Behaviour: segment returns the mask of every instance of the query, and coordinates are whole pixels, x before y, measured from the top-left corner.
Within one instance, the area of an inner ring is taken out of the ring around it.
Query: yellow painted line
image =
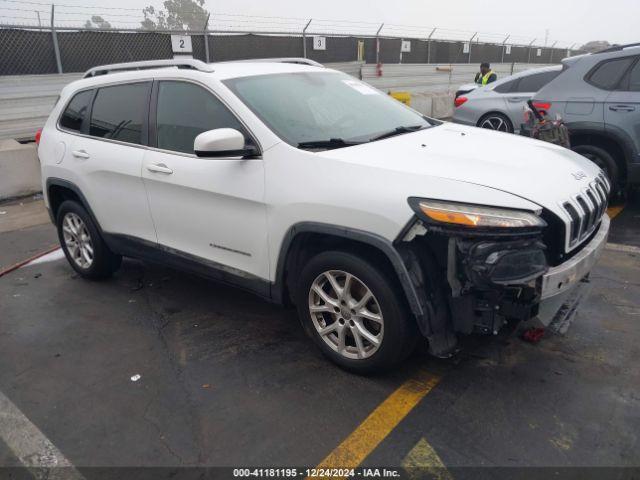
[[[617,206],[609,207],[607,210],[608,215],[612,220],[614,218],[622,212],[625,207],[625,205],[619,205],[621,206]]]
[[[388,435],[399,423],[440,381],[440,377],[436,376],[425,371],[420,371],[419,373],[404,383],[388,397],[337,447],[318,465],[317,469],[330,468],[356,468]]]
[[[405,470],[410,478],[414,479],[427,478],[432,478],[436,480],[453,480],[452,476],[436,452],[434,448],[430,445],[426,439],[422,438],[407,455],[402,462],[401,465]]]

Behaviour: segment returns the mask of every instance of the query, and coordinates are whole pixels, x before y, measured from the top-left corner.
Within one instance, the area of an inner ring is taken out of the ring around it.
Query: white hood
[[[567,149],[541,141],[529,139],[515,135],[459,125],[446,123],[441,126],[349,148],[330,150],[318,154],[329,158],[393,170],[413,175],[423,175],[443,178],[481,185],[513,194],[555,212],[560,211],[560,204],[586,187],[598,174],[600,169],[587,159]]]

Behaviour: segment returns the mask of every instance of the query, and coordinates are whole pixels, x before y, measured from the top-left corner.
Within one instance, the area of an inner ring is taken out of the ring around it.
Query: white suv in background
[[[552,144],[431,120],[348,75],[322,67],[274,61],[206,64],[192,59],[100,66],[65,88],[43,130],[39,146],[46,202],[68,261],[79,274],[90,279],[107,278],[119,268],[123,256],[159,261],[244,288],[276,303],[296,305],[305,330],[328,357],[345,368],[362,373],[392,366],[407,356],[418,341],[427,341],[432,355],[452,355],[459,334],[496,333],[507,321],[551,320],[590,271],[606,242],[610,223],[605,211],[609,185],[599,168],[581,156]]]

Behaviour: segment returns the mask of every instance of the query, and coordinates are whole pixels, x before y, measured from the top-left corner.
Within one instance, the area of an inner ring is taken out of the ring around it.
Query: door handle
[[[90,155],[84,150],[74,150],[73,152],[72,150],[72,155],[77,158],[88,159],[90,158]]]
[[[162,163],[158,163],[160,164],[155,164],[147,165],[147,170],[151,172],[161,173],[168,174],[172,174],[173,170],[169,168],[164,164]]]
[[[521,102],[527,99],[529,97],[512,97],[507,99],[509,100],[507,101],[514,103]]]
[[[620,111],[627,112],[631,112],[635,111],[635,107],[627,105],[612,105],[614,106],[609,106],[609,110],[616,112]]]

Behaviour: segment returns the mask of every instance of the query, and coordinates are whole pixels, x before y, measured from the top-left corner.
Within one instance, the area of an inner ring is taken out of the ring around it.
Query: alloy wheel
[[[309,312],[317,332],[327,345],[345,358],[354,359],[362,359],[370,357],[381,347],[384,330],[384,320],[378,301],[369,288],[359,279],[350,273],[338,270],[331,270],[318,275],[312,284],[309,293]]]
[[[489,116],[481,122],[480,127],[493,130],[510,133],[510,128],[508,124],[502,117],[498,116]]]
[[[88,230],[86,225],[80,217],[76,213],[68,212],[63,219],[62,226],[63,236],[66,248],[74,263],[79,267],[83,269],[89,269],[93,263],[94,253],[93,244]]]

